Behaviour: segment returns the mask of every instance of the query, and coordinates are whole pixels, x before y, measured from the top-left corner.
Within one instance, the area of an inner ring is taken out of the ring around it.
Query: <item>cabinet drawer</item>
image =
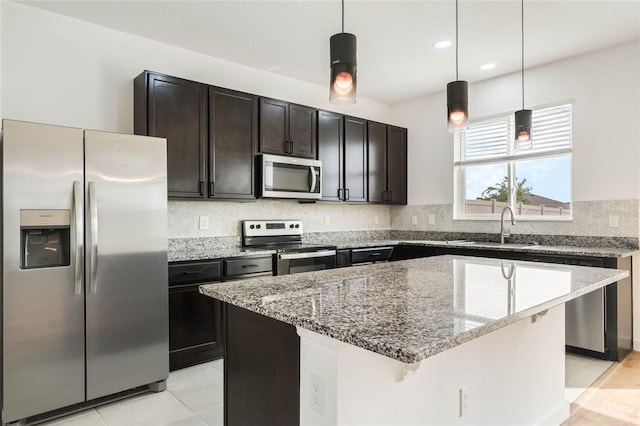
[[[169,275],[168,280],[170,286],[180,285],[192,283],[199,283],[213,281],[219,281],[221,278],[221,261],[209,261],[207,262],[198,262],[169,265]]]
[[[385,261],[389,260],[393,251],[393,247],[380,247],[376,248],[353,249],[351,252],[351,263],[354,264],[376,262]]]
[[[272,256],[267,256],[235,259],[225,260],[224,263],[224,277],[234,277],[242,275],[271,272],[272,270]]]

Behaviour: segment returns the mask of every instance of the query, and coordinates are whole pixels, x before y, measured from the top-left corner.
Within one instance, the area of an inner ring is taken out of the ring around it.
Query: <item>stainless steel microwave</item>
[[[259,162],[261,166],[261,197],[273,198],[316,199],[320,199],[322,195],[321,189],[322,183],[322,165],[321,161],[302,158],[281,156],[266,154],[260,154],[259,158]]]

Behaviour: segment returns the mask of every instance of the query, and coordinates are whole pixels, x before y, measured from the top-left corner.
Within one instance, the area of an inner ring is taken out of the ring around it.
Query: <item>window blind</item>
[[[533,110],[531,140],[521,145],[514,142],[515,128],[514,115],[510,114],[470,124],[469,128],[460,132],[458,136],[461,144],[461,159],[455,165],[496,161],[505,161],[518,158],[557,153],[570,152],[571,144],[572,104],[567,104]]]

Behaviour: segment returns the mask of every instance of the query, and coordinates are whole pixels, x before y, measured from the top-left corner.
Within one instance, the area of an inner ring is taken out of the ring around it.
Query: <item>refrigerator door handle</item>
[[[98,216],[97,203],[95,191],[95,182],[89,182],[88,185],[89,209],[90,217],[91,245],[90,272],[89,270],[90,282],[90,293],[97,293],[97,266],[98,244]]]
[[[80,295],[82,291],[82,277],[83,255],[83,209],[81,195],[80,181],[76,180],[73,183],[74,210],[75,220],[76,242],[75,276],[74,294]]]

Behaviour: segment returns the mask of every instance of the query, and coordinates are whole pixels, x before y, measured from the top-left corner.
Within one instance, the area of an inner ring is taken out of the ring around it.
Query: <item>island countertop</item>
[[[405,363],[414,363],[536,314],[543,315],[545,310],[627,277],[629,272],[621,270],[448,255],[289,275],[257,278],[236,282],[208,284],[200,287],[200,292],[213,298],[374,352]]]

